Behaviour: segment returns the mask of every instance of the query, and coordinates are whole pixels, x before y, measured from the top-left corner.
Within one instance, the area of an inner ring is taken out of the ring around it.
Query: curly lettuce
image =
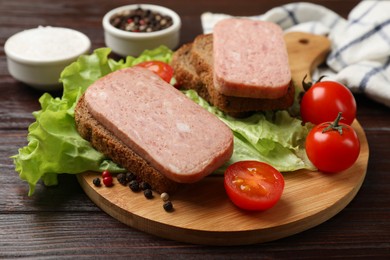
[[[116,61],[107,57],[111,50],[107,48],[96,49],[91,55],[80,56],[77,61],[66,67],[61,74],[60,80],[63,84],[63,94],[61,98],[54,98],[48,93],[43,94],[39,100],[42,109],[33,113],[36,121],[29,126],[27,135],[28,145],[19,149],[17,155],[12,156],[17,171],[21,179],[29,183],[29,195],[33,194],[38,181],[42,180],[45,185],[50,186],[58,184],[57,176],[62,173],[75,174],[87,171],[100,171],[108,169],[113,172],[120,172],[125,170],[114,163],[92,147],[89,143],[80,136],[76,130],[74,118],[74,109],[79,98],[90,85],[98,79],[116,70],[132,66],[145,60],[160,60],[169,63],[173,52],[164,46],[143,52],[138,58],[128,57],[124,60]]]
[[[204,100],[193,90],[184,92],[187,96],[207,110],[214,114],[228,126],[233,131],[234,137],[234,150],[231,159],[222,167],[216,171],[220,173],[225,170],[227,166],[235,162],[245,160],[255,160],[265,162],[271,165],[282,172],[287,172],[302,169],[306,169],[315,170],[315,168],[309,160],[306,155],[304,144],[306,137],[312,127],[309,123],[302,126],[302,121],[290,115],[287,110],[272,112],[256,113],[246,118],[239,119],[226,115],[215,107],[211,106]]]

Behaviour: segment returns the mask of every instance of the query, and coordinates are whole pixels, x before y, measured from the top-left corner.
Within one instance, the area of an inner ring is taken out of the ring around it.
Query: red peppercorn
[[[103,177],[103,182],[105,186],[109,187],[113,185],[113,180],[112,176],[105,176],[107,177]]]
[[[107,177],[112,177],[111,173],[107,170],[106,170],[102,172],[102,178]]]

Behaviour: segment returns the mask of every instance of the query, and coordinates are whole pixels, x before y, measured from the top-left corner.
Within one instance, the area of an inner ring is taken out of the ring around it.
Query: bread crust
[[[211,104],[217,107],[222,111],[234,117],[241,117],[246,116],[255,111],[278,110],[287,109],[293,104],[294,100],[295,90],[291,81],[287,93],[283,97],[274,99],[251,98],[227,96],[217,91],[214,86],[213,71],[213,57],[212,59],[213,38],[211,34],[203,34],[196,37],[193,42],[182,46],[174,53],[172,63],[175,73],[175,77],[179,84],[186,89],[195,89],[199,95]]]
[[[149,183],[155,191],[160,193],[165,192],[173,192],[178,188],[179,184],[169,179],[162,174],[150,165],[141,157],[125,145],[104,127],[90,114],[84,101],[84,95],[79,100],[75,108],[75,117],[76,129],[83,138],[89,141],[94,148],[106,156],[110,158],[116,163],[120,165],[130,172],[134,173],[141,180]]]

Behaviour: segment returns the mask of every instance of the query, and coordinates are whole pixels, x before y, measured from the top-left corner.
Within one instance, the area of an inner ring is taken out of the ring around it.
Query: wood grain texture
[[[290,67],[291,67],[292,79],[295,85],[303,89],[302,81],[306,75],[306,82],[309,82],[311,80],[311,76],[313,72],[318,66],[324,62],[330,50],[331,44],[329,40],[324,36],[316,35],[300,32],[292,32],[285,34],[285,40],[288,51]]]
[[[159,259],[163,258],[186,259],[330,259],[388,259],[390,255],[390,159],[390,109],[371,100],[360,94],[354,94],[358,105],[357,117],[366,135],[370,150],[369,162],[365,179],[357,195],[343,210],[327,221],[311,229],[289,237],[269,242],[246,246],[208,246],[188,244],[158,237],[129,227],[105,213],[92,202],[81,188],[75,176],[65,174],[59,176],[59,185],[54,187],[46,187],[40,182],[33,197],[27,197],[28,185],[20,180],[9,157],[17,152],[18,148],[26,144],[27,126],[34,121],[31,113],[39,109],[38,99],[42,93],[14,80],[7,71],[5,55],[2,47],[6,39],[16,32],[41,25],[55,25],[78,29],[90,37],[94,48],[104,46],[101,19],[106,11],[117,6],[136,2],[129,0],[108,1],[102,0],[0,0],[0,175],[1,179],[0,192],[0,259],[16,258],[39,259],[87,258],[102,259],[125,258]],[[235,15],[254,15],[263,13],[273,7],[291,2],[286,0],[264,1],[243,1],[225,0],[222,5],[219,1],[200,0],[193,2],[170,0],[162,1],[152,0],[147,2],[164,5],[175,9],[182,17],[183,24],[181,42],[188,42],[201,33],[200,14],[206,11],[229,13]],[[309,0],[309,2],[320,4],[346,17],[359,0]],[[61,93],[52,93],[57,96]]]

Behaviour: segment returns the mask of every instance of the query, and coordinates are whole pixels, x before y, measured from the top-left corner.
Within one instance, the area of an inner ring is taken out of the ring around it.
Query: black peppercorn
[[[134,180],[132,180],[129,185],[130,189],[134,192],[138,192],[140,189],[138,181]]]
[[[101,183],[100,178],[94,178],[93,180],[93,184],[97,187],[101,186]]]
[[[117,176],[117,178],[118,182],[125,186],[126,184],[127,186],[127,179],[125,174],[123,173],[119,173]]]
[[[153,197],[153,193],[151,189],[148,189],[144,190],[144,196],[148,199],[152,199]]]
[[[147,9],[143,9],[140,7],[133,10],[127,10],[116,14],[111,17],[110,22],[113,26],[117,28],[125,31],[134,32],[152,32],[161,30],[170,27],[173,23],[172,17]]]
[[[145,182],[141,182],[140,185],[140,187],[142,190],[151,189],[151,185],[149,183]]]
[[[136,178],[135,174],[131,172],[127,172],[126,174],[126,178],[127,182],[131,182],[131,181],[136,179]]]
[[[173,211],[173,206],[172,202],[168,200],[169,201],[164,202],[163,207],[165,211],[169,212]]]

